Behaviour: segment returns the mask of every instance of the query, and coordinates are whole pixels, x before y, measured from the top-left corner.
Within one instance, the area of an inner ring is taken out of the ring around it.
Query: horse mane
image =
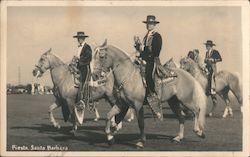
[[[128,60],[132,63],[130,64],[133,64],[132,60],[129,54],[115,46],[111,45],[108,45],[107,48],[108,49],[112,52],[116,54],[116,57],[120,57],[120,62],[125,62],[123,61]]]
[[[199,72],[200,73],[205,77],[206,77],[206,75],[195,61],[190,58],[186,57],[188,58],[184,58],[188,60],[191,66],[190,65],[190,69],[189,72],[193,74],[191,75],[194,75]]]
[[[187,58],[183,58],[188,61],[190,65],[188,72],[194,77],[199,80],[200,83],[203,87],[205,89],[207,85],[207,78],[205,73],[204,73],[196,62],[190,58],[186,57]]]
[[[55,66],[60,66],[61,65],[68,66],[68,65],[64,63],[62,59],[58,56],[57,55],[50,52],[50,54],[49,52],[50,57],[56,58],[52,60],[54,61],[53,64]]]
[[[163,67],[166,68],[180,68],[180,65],[179,64],[175,62],[173,58],[171,58],[163,64]]]

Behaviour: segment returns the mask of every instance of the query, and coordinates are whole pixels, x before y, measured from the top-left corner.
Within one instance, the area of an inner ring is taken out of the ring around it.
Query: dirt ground
[[[139,130],[136,119],[130,123],[126,122],[123,124],[123,128],[115,137],[116,140],[114,145],[110,146],[107,144],[106,137],[104,133],[105,119],[104,118],[110,107],[105,101],[101,101],[98,107],[101,118],[98,122],[93,122],[94,113],[87,112],[86,114],[84,125],[79,128],[75,138],[69,132],[71,125],[70,123],[64,123],[60,109],[55,110],[55,116],[59,121],[62,127],[60,130],[55,129],[49,121],[48,110],[49,105],[54,101],[54,97],[51,95],[39,95],[35,96],[29,95],[7,95],[7,150],[11,151],[15,151],[17,146],[25,146],[30,150],[32,146],[41,149],[44,147],[58,147],[72,151],[124,151],[129,150],[138,151],[135,144],[139,136]],[[219,103],[216,108],[214,117],[207,117],[206,122],[205,139],[201,139],[192,132],[194,122],[191,120],[186,120],[185,125],[185,139],[180,143],[174,143],[170,140],[178,133],[178,122],[170,109],[169,110],[168,104],[164,104],[164,121],[162,122],[154,119],[147,106],[145,109],[145,131],[147,139],[144,149],[138,150],[141,151],[193,151],[197,150],[204,151],[242,151],[242,116],[239,105],[234,101],[231,102],[232,107],[234,112],[234,116],[222,119],[222,116],[225,105],[219,98]],[[209,103],[209,107],[211,107],[211,103]]]

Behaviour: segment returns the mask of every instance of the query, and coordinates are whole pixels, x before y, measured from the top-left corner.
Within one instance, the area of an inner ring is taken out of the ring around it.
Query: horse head
[[[163,66],[165,68],[176,68],[177,66],[173,59],[174,58],[170,58]]]
[[[97,72],[103,72],[103,71],[105,72],[109,70],[109,69],[112,65],[112,63],[109,57],[108,58],[108,53],[107,38],[102,45],[98,46],[94,49],[94,53],[93,62],[92,60],[94,67],[94,71]]]
[[[187,57],[183,57],[182,59],[181,57],[180,64],[180,68],[186,71],[190,72],[194,65],[194,62],[191,58]]]
[[[35,69],[33,71],[33,76],[37,77],[41,77],[45,71],[46,72],[50,67],[50,62],[49,58],[51,53],[50,54],[51,50],[51,47],[50,49],[43,54],[42,54],[40,59],[39,60],[37,65],[35,65]]]

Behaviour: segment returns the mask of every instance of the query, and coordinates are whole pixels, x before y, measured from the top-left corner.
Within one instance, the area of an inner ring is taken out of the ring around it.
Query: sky
[[[43,77],[38,80],[32,76],[32,70],[42,54],[50,48],[52,48],[52,53],[56,54],[66,62],[70,61],[73,55],[77,53],[77,41],[73,37],[77,31],[83,31],[90,36],[87,40],[87,43],[100,45],[106,38],[109,44],[114,45],[129,53],[134,53],[133,40],[134,35],[138,35],[142,39],[147,32],[145,24],[141,22],[145,20],[147,15],[155,15],[160,24],[157,26],[157,30],[161,35],[163,39],[163,45],[160,57],[162,64],[172,57],[178,62],[182,56],[186,56],[189,50],[199,49],[202,56],[205,56],[205,46],[202,44],[208,40],[213,40],[216,45],[215,49],[219,51],[222,57],[223,61],[218,64],[218,70],[227,70],[233,72],[237,72],[242,75],[242,43],[241,20],[241,7],[205,6],[192,7],[188,6],[153,6],[141,7],[135,6],[131,7],[121,6],[101,6],[95,7],[91,6],[71,7],[16,7],[12,6],[7,8],[7,83],[18,84],[18,67],[20,67],[21,77],[21,83],[24,84],[38,81],[40,83],[48,85],[52,84],[49,71],[45,73]]]

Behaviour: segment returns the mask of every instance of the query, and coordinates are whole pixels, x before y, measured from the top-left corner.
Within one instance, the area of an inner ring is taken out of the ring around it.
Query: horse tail
[[[231,90],[234,95],[238,101],[239,104],[242,105],[242,85],[239,73],[229,73],[228,79],[228,83]]]
[[[193,97],[196,105],[196,115],[198,115],[198,124],[200,129],[203,130],[204,130],[205,126],[206,108],[207,108],[207,98],[205,94],[203,89],[199,83],[195,80],[194,89]]]

